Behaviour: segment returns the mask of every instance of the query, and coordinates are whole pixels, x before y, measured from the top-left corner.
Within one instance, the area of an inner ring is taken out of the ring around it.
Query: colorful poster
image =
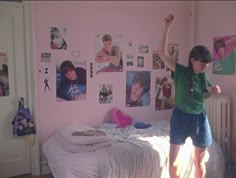
[[[173,108],[175,103],[174,98],[175,93],[174,87],[174,83],[170,76],[158,77],[160,76],[156,77],[155,88],[155,109],[158,110],[172,109]]]
[[[123,36],[121,35],[112,35],[108,33],[104,33],[106,34],[98,34],[96,35],[95,44],[96,53],[95,56],[95,64],[96,72],[97,74],[101,72],[122,72],[123,70],[123,65],[122,48],[122,44]]]
[[[113,97],[113,88],[112,84],[100,84],[99,87],[99,103],[102,104],[112,103]]]
[[[164,69],[165,68],[165,64],[164,63],[160,58],[158,52],[159,51],[153,51],[152,55],[153,61],[153,69]]]
[[[0,97],[5,96],[9,96],[9,81],[8,64],[7,53],[5,52],[1,52],[0,50]]]
[[[151,72],[149,71],[127,71],[126,86],[126,107],[133,107],[142,106],[146,106],[150,105],[150,88]]]
[[[213,47],[214,45],[213,54],[214,59],[213,64],[213,74],[229,75],[233,75],[235,74],[235,70],[236,52],[236,35],[232,35],[234,36],[229,36],[217,37],[213,38]]]
[[[86,75],[87,71],[86,66],[86,61],[76,61],[64,60],[66,61],[59,62],[56,67],[56,87],[57,87],[56,91],[57,101],[64,101],[81,100],[85,100],[86,98],[87,82]]]
[[[66,50],[67,49],[66,34],[66,28],[51,27],[50,30],[50,40],[51,38],[50,45],[51,49],[62,49]]]

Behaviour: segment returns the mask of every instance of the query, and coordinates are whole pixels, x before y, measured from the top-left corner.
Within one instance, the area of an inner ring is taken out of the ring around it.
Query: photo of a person
[[[171,109],[174,107],[174,92],[173,81],[171,81],[170,77],[166,76],[162,78],[158,77],[157,76],[156,83],[156,91],[155,108],[156,110]]]
[[[169,54],[171,58],[177,62],[178,62],[178,44],[170,43],[169,42],[168,47],[167,51],[168,49],[168,54]],[[167,66],[166,69],[167,71],[171,71],[170,70]]]
[[[57,65],[61,67],[57,67],[57,71],[56,78],[57,76],[56,82],[57,88],[56,93],[57,97],[57,101],[61,101],[68,100],[66,101],[77,100],[81,100],[86,98],[87,81],[86,76],[86,67],[83,65],[76,65],[76,60],[73,64],[71,60],[65,60],[59,65]]]
[[[21,112],[17,113],[16,117],[18,125],[17,123],[17,135],[20,136],[32,134],[35,134],[35,130],[34,125],[32,119],[26,117],[24,113]]]
[[[99,103],[101,104],[108,103],[112,103],[113,96],[112,96],[113,94],[112,89],[112,85],[110,84],[102,84],[100,85],[99,98]]]
[[[165,67],[164,63],[160,58],[157,51],[153,51],[152,55],[153,61],[153,69],[164,69]]]
[[[7,56],[6,52],[0,52],[0,97],[7,96],[9,96],[9,80],[8,71]]]
[[[67,44],[65,40],[66,30],[65,28],[62,28],[60,31],[59,28],[55,27],[51,27],[51,40],[50,45],[51,49],[67,49]]]
[[[142,56],[138,56],[137,59],[137,67],[144,67],[144,57]]]
[[[106,34],[102,36],[102,39],[98,38],[102,35],[98,35],[97,38],[97,40],[101,40],[102,42],[102,48],[100,48],[97,52],[95,59],[95,61],[97,69],[97,74],[101,72],[118,72],[123,71],[123,64],[122,53],[120,47],[116,44],[113,43],[113,40],[111,35],[110,34]]]
[[[215,60],[214,59],[213,66],[213,74],[229,75],[233,75],[235,72],[236,51],[236,35],[232,36],[227,36],[213,39],[214,45],[214,51],[213,56]]]
[[[145,106],[150,105],[150,87],[151,73],[148,71],[129,71],[127,72],[126,87],[126,106],[129,107]]]

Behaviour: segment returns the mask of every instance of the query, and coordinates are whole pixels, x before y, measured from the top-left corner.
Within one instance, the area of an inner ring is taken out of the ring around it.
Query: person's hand
[[[170,16],[165,17],[165,21],[166,27],[170,27],[173,23],[174,19],[174,15],[172,14],[168,15]]]
[[[217,84],[216,86],[212,86],[211,90],[213,94],[217,94],[221,93],[221,89]]]

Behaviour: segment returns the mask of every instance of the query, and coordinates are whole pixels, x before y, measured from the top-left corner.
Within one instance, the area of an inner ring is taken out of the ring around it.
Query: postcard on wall
[[[0,97],[7,96],[9,96],[9,82],[8,63],[7,52],[0,51]]]
[[[62,49],[66,50],[67,49],[66,34],[66,28],[52,27],[50,29],[50,45],[51,49]]]
[[[150,88],[151,76],[151,72],[149,71],[127,71],[126,80],[126,107],[131,107],[146,106],[150,105]]]
[[[162,110],[171,109],[174,107],[175,103],[174,96],[175,96],[174,83],[170,76],[166,75],[167,76],[158,76],[156,77],[155,86],[155,110]]]
[[[165,68],[165,64],[164,63],[160,58],[159,53],[158,55],[158,51],[154,51],[152,52],[153,64],[153,69],[164,69]]]
[[[172,59],[176,61],[177,63],[178,60],[179,48],[178,44],[170,43],[168,45],[168,53]],[[166,65],[166,70],[169,71],[170,70]]]
[[[231,35],[233,36],[229,36],[217,37],[213,38],[213,48],[214,46],[213,53],[213,59],[214,57],[213,66],[213,74],[229,75],[233,75],[235,74],[235,70],[236,52],[236,35]]]
[[[123,35],[119,34],[104,33],[100,33],[96,35],[95,40],[95,68],[97,75],[101,72],[122,72],[123,70],[123,60],[122,51],[123,39]]]
[[[113,85],[111,84],[100,84],[99,87],[99,103],[102,104],[112,103],[113,99]]]
[[[41,53],[41,58],[40,62],[46,62],[50,63],[51,61],[51,53]]]
[[[56,91],[57,101],[67,101],[80,100],[84,100],[86,99],[87,85],[87,81],[86,77],[87,73],[86,61],[77,61],[65,60],[57,63],[56,70]]]
[[[139,53],[148,53],[149,51],[149,46],[145,45],[139,45]]]

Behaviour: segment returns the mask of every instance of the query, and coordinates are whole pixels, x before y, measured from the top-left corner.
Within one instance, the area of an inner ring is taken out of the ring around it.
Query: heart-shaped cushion
[[[132,118],[128,116],[125,116],[119,109],[115,108],[114,107],[111,111],[112,117],[112,122],[116,124],[121,128],[127,127],[128,126],[132,124]]]

